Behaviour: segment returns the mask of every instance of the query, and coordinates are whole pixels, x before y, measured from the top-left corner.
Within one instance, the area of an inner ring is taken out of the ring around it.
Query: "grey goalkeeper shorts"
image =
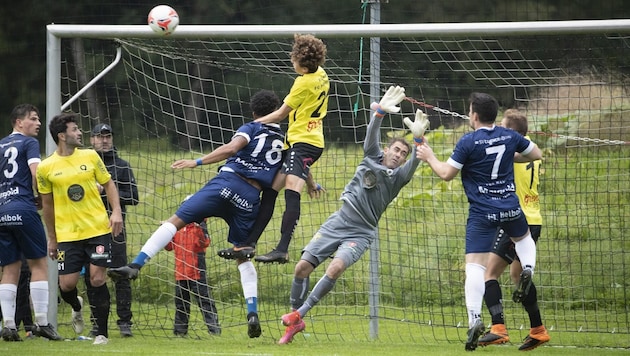
[[[330,257],[341,258],[347,268],[359,260],[369,247],[371,243],[377,236],[377,228],[374,228],[365,223],[356,213],[346,213],[347,209],[342,209],[334,213],[329,217],[315,234],[309,243],[303,250],[302,259],[307,261],[316,267]]]

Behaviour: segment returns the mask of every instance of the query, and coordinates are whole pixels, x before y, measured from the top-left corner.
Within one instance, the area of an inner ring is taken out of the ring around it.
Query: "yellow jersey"
[[[74,153],[68,156],[60,156],[56,152],[42,161],[37,168],[38,191],[42,194],[53,194],[54,213],[57,242],[69,242],[83,240],[110,233],[109,218],[96,184],[104,184],[110,180],[111,176],[97,152],[91,149],[75,149]]]
[[[284,103],[293,109],[289,114],[289,123],[286,137],[285,148],[291,146],[296,143],[307,143],[319,148],[324,148],[323,120],[327,113],[330,86],[327,74],[323,68],[319,67],[316,72],[305,74],[296,78],[292,87],[288,95],[284,98]]]
[[[516,187],[516,192],[522,209],[529,225],[542,225],[542,217],[540,209],[540,202],[538,190],[541,160],[531,161],[533,162],[519,163],[514,163],[514,179]]]

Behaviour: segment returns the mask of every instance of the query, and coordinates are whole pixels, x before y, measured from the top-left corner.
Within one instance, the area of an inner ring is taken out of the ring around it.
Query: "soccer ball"
[[[158,5],[153,8],[149,13],[148,18],[148,24],[151,29],[155,32],[164,35],[169,35],[175,30],[179,23],[179,17],[177,13],[174,9],[167,5]]]

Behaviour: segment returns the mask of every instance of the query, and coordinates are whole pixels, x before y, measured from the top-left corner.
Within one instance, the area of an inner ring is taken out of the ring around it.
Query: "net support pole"
[[[370,247],[369,274],[369,289],[368,293],[369,311],[369,335],[371,339],[377,339],[379,332],[378,315],[379,317],[379,304],[380,282],[379,262],[380,258],[379,251],[379,237],[377,232],[375,238]],[[370,94],[371,102],[378,102],[380,97],[380,37],[370,37]],[[379,24],[381,16],[380,0],[373,0],[370,4],[370,24]]]
[[[122,55],[122,49],[119,45],[116,52],[116,56],[110,65],[109,65],[104,69],[96,76],[91,80],[82,88],[76,93],[65,103],[61,107],[60,113],[66,109],[84,93],[99,80],[116,66],[120,62]]]
[[[60,113],[61,101],[61,39],[47,31],[47,60],[46,64],[47,68],[46,81],[46,127],[48,127],[53,117]],[[51,324],[57,328],[58,297],[58,269],[57,262],[47,258],[48,266],[48,282],[49,290],[48,313],[48,319]],[[51,154],[55,151],[56,146],[49,134],[46,134],[46,156]]]
[[[118,47],[115,59],[104,69],[68,100],[62,106],[61,101],[61,39],[48,31],[47,34],[47,51],[46,112],[46,122],[48,127],[53,117],[64,111],[84,93],[99,80],[116,66],[120,61],[122,57],[122,48]],[[57,262],[48,258],[48,278],[49,292],[48,315],[49,322],[57,328],[58,298],[58,269]],[[56,150],[56,145],[52,137],[46,135],[46,155],[49,156]]]

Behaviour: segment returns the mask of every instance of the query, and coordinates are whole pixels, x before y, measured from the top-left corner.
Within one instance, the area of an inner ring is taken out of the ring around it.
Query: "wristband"
[[[423,142],[423,138],[421,137],[414,137],[414,141],[415,145],[421,145]]]
[[[378,103],[374,102],[370,105],[371,109],[375,110],[375,116],[379,117],[380,118],[384,117],[384,116],[386,113],[387,112],[383,110]]]
[[[201,158],[197,158],[199,159],[196,159],[196,162],[197,166],[203,165],[202,159]]]

